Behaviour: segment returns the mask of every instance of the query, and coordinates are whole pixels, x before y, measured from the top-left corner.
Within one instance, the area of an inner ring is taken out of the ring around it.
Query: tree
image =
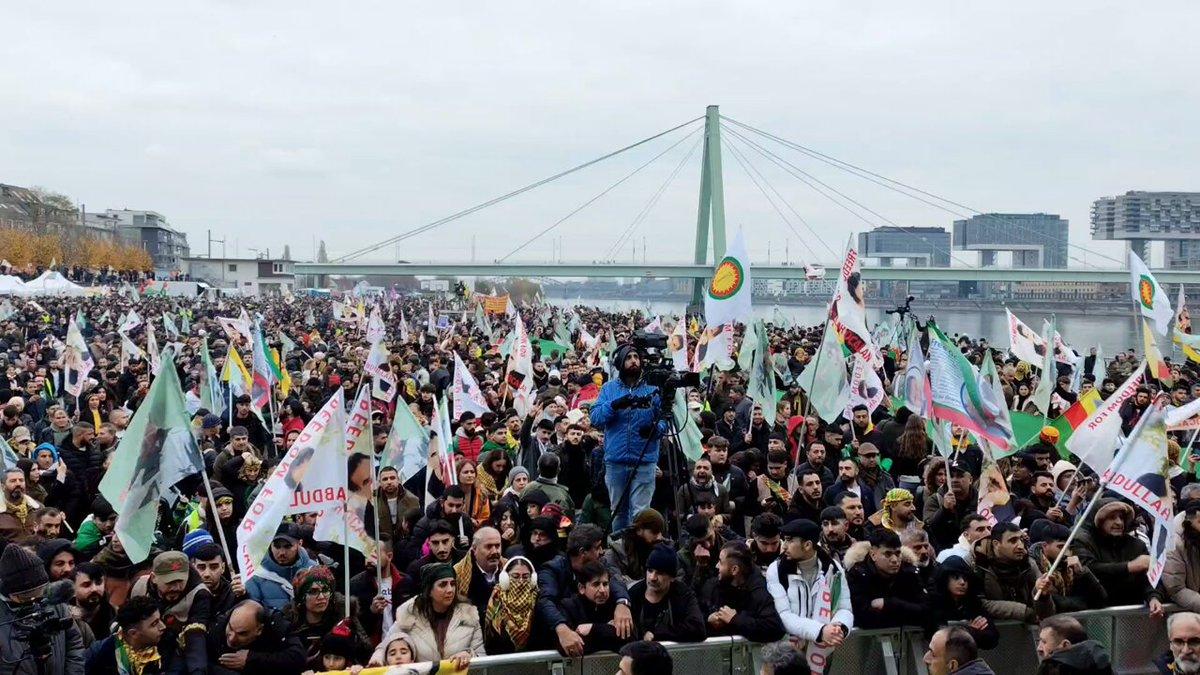
[[[39,233],[46,232],[51,225],[62,226],[78,224],[78,210],[71,199],[65,195],[40,186],[34,186],[27,191],[30,200],[26,205],[29,211],[34,230]]]
[[[317,254],[317,263],[325,263],[329,262],[327,253],[326,252],[326,246],[324,240],[319,241],[319,246]]]

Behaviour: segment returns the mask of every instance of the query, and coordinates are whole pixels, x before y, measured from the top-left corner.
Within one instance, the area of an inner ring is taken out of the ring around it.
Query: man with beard
[[[232,438],[234,429],[242,427],[246,432],[249,443],[261,453],[271,447],[271,436],[267,431],[262,421],[253,412],[251,408],[251,397],[247,394],[243,394],[234,398],[235,408],[230,427],[230,434]]]
[[[95,444],[97,451],[103,454],[114,448],[119,440],[117,435],[118,431],[115,425],[106,422],[100,425],[95,438]]]
[[[1065,525],[1070,524],[1063,510],[1058,504],[1059,500],[1055,488],[1053,475],[1047,471],[1039,471],[1032,474],[1033,483],[1030,494],[1029,500],[1037,510],[1045,513],[1047,518],[1057,523]]]
[[[41,506],[37,501],[27,495],[25,491],[25,476],[22,470],[14,467],[6,470],[3,475],[4,500],[0,507],[0,513],[8,513],[15,517],[21,524],[23,534],[32,534],[35,525],[34,514]]]
[[[824,489],[819,473],[814,469],[808,468],[797,474],[800,484],[792,496],[791,503],[784,518],[785,522],[797,519],[803,519],[818,523],[824,506],[822,496]]]
[[[592,426],[604,434],[605,481],[609,491],[613,514],[612,532],[621,532],[628,526],[632,516],[650,507],[659,457],[659,440],[665,431],[665,423],[657,420],[657,412],[663,404],[659,389],[642,381],[642,356],[633,345],[625,344],[615,350],[611,363],[619,370],[619,377],[606,383],[592,408],[590,417]]]
[[[630,584],[642,578],[645,572],[645,564],[650,552],[660,545],[671,546],[671,541],[665,537],[666,521],[656,509],[648,508],[636,515],[630,527],[618,538],[615,533],[609,541],[610,546],[606,554],[606,562],[619,571],[625,583]]]
[[[685,520],[678,553],[679,570],[676,576],[685,584],[697,592],[704,583],[716,574],[716,562],[720,549],[726,542],[717,532],[715,527],[708,517],[694,513]]]
[[[357,601],[357,616],[372,643],[378,642],[391,626],[397,605],[393,603],[393,597],[396,593],[396,589],[406,583],[405,575],[400,572],[393,563],[393,547],[390,533],[381,530],[380,535],[377,563],[375,558],[369,559],[364,569],[350,579],[349,589],[351,597]],[[382,566],[383,574],[378,573],[376,563]]]
[[[481,624],[493,591],[498,581],[498,577],[503,564],[501,537],[499,531],[492,527],[485,526],[476,531],[468,554],[454,565],[456,577],[456,586],[460,600],[466,600],[476,607],[479,613]]]
[[[226,577],[227,568],[221,548],[215,542],[208,542],[191,551],[190,556],[191,565],[211,594],[214,617],[228,611],[247,595],[239,575],[234,574],[231,579]]]
[[[934,557],[935,551],[931,543],[927,532],[919,529],[907,529],[901,535],[902,553],[910,558],[918,573],[920,579],[926,590],[932,593],[935,587],[935,582],[940,566]]]
[[[820,523],[822,531],[820,543],[840,564],[846,552],[855,541],[848,533],[849,526],[845,512],[840,507],[834,506],[824,508],[820,515]]]
[[[569,424],[563,442],[554,447],[553,451],[560,459],[559,482],[566,488],[574,504],[581,505],[590,493],[591,485],[590,457],[595,441],[585,435],[585,429],[579,424]]]
[[[929,605],[928,597],[914,566],[903,558],[900,539],[896,533],[886,528],[878,528],[870,533],[868,542],[858,542],[845,555],[848,582],[855,627],[864,629],[893,628],[909,625],[920,626],[927,621],[926,612]]]
[[[431,525],[428,536],[422,539],[422,546],[427,540],[429,547],[429,553],[414,560],[405,571],[405,582],[398,597],[392,600],[398,606],[416,594],[419,589],[420,571],[427,564],[436,563],[455,564],[466,555],[455,547],[456,537],[450,524],[443,520],[437,520]]]
[[[851,610],[851,592],[845,574],[829,555],[819,547],[821,529],[815,522],[804,520],[795,520],[786,524],[782,531],[784,540],[782,555],[768,567],[765,575],[768,590],[780,615],[781,622],[789,637],[803,642],[807,650],[822,649],[832,651],[842,644],[855,620]],[[823,590],[828,586],[831,590],[827,601]]]
[[[834,474],[827,466],[826,446],[818,441],[810,444],[806,450],[805,461],[796,467],[795,474],[798,480],[803,472],[811,470],[819,475],[823,489],[831,487],[834,483]]]
[[[317,566],[317,561],[313,560],[302,545],[299,526],[281,523],[272,539],[267,555],[262,562],[262,568],[271,574],[259,574],[248,580],[245,584],[248,597],[274,610],[280,610],[292,600],[291,585],[293,579],[304,570]]]
[[[659,546],[652,551],[648,559],[645,580],[640,580],[629,588],[631,611],[644,641],[700,642],[706,638],[705,621],[694,593],[686,584],[678,580],[678,566],[676,552],[666,546]]]
[[[1190,500],[1184,503],[1183,520],[1180,527],[1181,536],[1175,537],[1172,541],[1172,548],[1168,550],[1162,576],[1162,585],[1170,600],[1188,611],[1200,611],[1200,577],[1197,573],[1200,568],[1200,501]]]
[[[95,638],[99,640],[109,635],[114,614],[113,609],[106,596],[103,569],[94,563],[82,562],[74,570],[74,605],[76,609],[77,618],[87,624]]]
[[[1059,674],[1084,673],[1091,675],[1110,675],[1114,672],[1111,663],[1111,658],[1102,644],[1095,640],[1088,639],[1087,632],[1076,618],[1064,615],[1048,617],[1040,623],[1036,650],[1041,662],[1038,672]]]
[[[1036,564],[1028,557],[1022,530],[1013,523],[1001,522],[994,526],[989,538],[991,543],[991,558],[989,566],[981,568],[984,585],[984,605],[990,616],[998,620],[1010,619],[1032,623],[1055,613],[1055,607],[1050,591],[1049,578],[1040,574]],[[1034,597],[1036,591],[1040,591],[1036,601]]]
[[[951,556],[958,556],[971,565],[975,566],[974,551],[976,542],[990,536],[992,527],[987,518],[977,514],[970,514],[962,519],[962,531],[959,538],[953,546],[941,550],[937,556],[937,561],[941,563]]]
[[[478,458],[484,443],[484,438],[479,433],[479,422],[474,412],[466,411],[459,417],[459,425],[451,446],[452,452],[474,462],[478,462]]]
[[[745,535],[746,500],[749,489],[745,473],[738,467],[732,465],[729,461],[729,441],[720,435],[713,435],[708,439],[707,452],[711,464],[713,479],[723,490],[729,500],[729,509],[727,523],[736,534]]]
[[[1196,674],[1200,672],[1200,614],[1188,611],[1173,614],[1167,617],[1167,632],[1170,650],[1154,662],[1160,673]]]
[[[926,530],[939,548],[945,548],[951,545],[957,538],[962,517],[977,510],[978,495],[970,468],[965,462],[957,461],[949,464],[947,484],[936,493],[927,497],[923,511],[923,519]]]
[[[1128,504],[1112,499],[1100,498],[1091,521],[1082,525],[1072,547],[1083,566],[1091,570],[1108,592],[1110,606],[1142,604],[1152,600],[1152,605],[1159,601],[1152,597],[1153,590],[1148,581],[1146,573],[1152,563],[1146,546],[1135,532],[1135,510]]]
[[[706,618],[709,636],[737,635],[758,643],[772,642],[783,637],[784,629],[763,575],[754,564],[744,544],[739,541],[722,545],[717,564],[718,575],[706,581],[698,593],[701,610]]]
[[[916,518],[913,494],[904,488],[894,488],[888,492],[883,501],[881,510],[872,515],[868,520],[872,525],[893,531],[898,534],[911,527],[921,527],[920,521]]]
[[[777,559],[780,553],[781,541],[780,529],[783,525],[782,518],[772,513],[756,516],[751,523],[751,536],[748,544],[748,548],[755,564],[761,571],[765,571],[769,565]]]
[[[851,428],[851,435],[859,445],[865,442],[874,442],[878,436],[875,432],[875,426],[872,421],[870,411],[866,405],[860,404],[854,407],[852,411]]]
[[[579,592],[575,576],[589,563],[603,559],[605,532],[592,524],[580,524],[568,535],[564,553],[555,558],[538,570],[539,593],[536,607],[537,618],[543,625],[554,627],[559,648],[568,656],[581,656],[584,649],[584,642],[580,634],[570,627],[562,608],[562,603]],[[617,570],[610,568],[610,592],[616,600],[613,623],[618,638],[623,640],[631,637],[635,631],[630,605],[629,593]]]
[[[784,518],[793,496],[788,490],[788,454],[786,450],[778,450],[767,453],[766,472],[757,476],[755,487],[756,497],[753,505],[755,514],[764,513],[773,513]]]
[[[860,469],[858,465],[852,458],[843,458],[838,461],[837,466],[838,473],[836,481],[825,490],[823,497],[826,504],[833,505],[837,504],[841,495],[848,493],[866,500],[865,507],[873,513],[878,508],[874,501],[874,491],[859,478]]]
[[[73,579],[77,560],[77,552],[73,549],[70,541],[66,539],[51,539],[41,543],[37,547],[37,554],[45,566],[50,582]]]
[[[392,535],[393,542],[403,536],[403,518],[404,514],[414,509],[420,509],[420,501],[418,497],[407,490],[401,482],[399,472],[395,467],[388,466],[380,469],[378,478],[379,482],[378,494],[375,504],[374,514],[379,514],[379,524],[380,532],[387,532]]]
[[[61,532],[64,519],[64,514],[59,509],[52,507],[43,507],[34,512],[34,534],[46,539],[54,539],[59,537]]]
[[[86,515],[88,504],[85,496],[95,493],[94,486],[102,464],[102,456],[91,448],[95,435],[94,425],[85,423],[77,423],[71,427],[70,431],[59,446],[59,458],[67,466],[66,493],[67,497],[59,506],[67,515],[68,522],[78,522]]]
[[[728,493],[722,492],[721,488],[713,479],[711,461],[703,455],[694,462],[691,479],[677,490],[675,504],[678,514],[688,514],[693,512],[697,499],[701,495],[706,495],[711,498],[716,505],[718,513],[727,513],[729,508],[728,501]]]
[[[420,558],[420,551],[434,524],[438,521],[446,521],[455,533],[455,546],[464,550],[468,547],[471,536],[474,532],[474,524],[470,516],[465,513],[465,493],[461,486],[451,485],[446,488],[441,497],[426,507],[425,515],[414,525],[413,534],[409,541],[409,558]]]
[[[846,515],[848,535],[856,541],[866,541],[869,531],[874,528],[868,521],[862,498],[845,491],[833,505],[841,508]]]
[[[1123,402],[1119,410],[1119,414],[1122,422],[1121,426],[1122,434],[1128,435],[1150,405],[1151,393],[1147,387],[1138,387],[1134,395]]]
[[[896,487],[894,478],[880,467],[880,450],[872,443],[860,443],[854,454],[859,466],[859,481],[870,490],[873,496],[871,500],[864,500],[864,507],[869,503],[877,508],[881,506],[888,492]]]
[[[131,597],[147,596],[156,601],[166,627],[160,647],[163,671],[203,675],[207,673],[206,634],[215,616],[212,611],[212,595],[197,573],[191,568],[185,555],[177,550],[159,554],[153,561],[150,576],[140,578],[133,586]]]

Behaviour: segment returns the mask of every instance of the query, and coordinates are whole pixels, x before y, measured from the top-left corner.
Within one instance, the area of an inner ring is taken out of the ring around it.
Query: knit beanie
[[[665,519],[658,511],[652,508],[647,508],[638,513],[634,518],[630,527],[634,531],[641,529],[648,529],[655,534],[662,534],[665,530]]]
[[[205,545],[214,543],[214,539],[208,531],[204,529],[196,529],[185,534],[181,548],[182,552],[190,558],[194,557],[195,552]]]
[[[669,547],[660,545],[655,547],[648,557],[645,569],[657,571],[675,577],[678,573],[678,566],[676,553]]]
[[[530,478],[530,471],[523,466],[517,465],[510,470],[508,476],[509,484],[513,483],[517,477],[523,475],[527,478]]]
[[[294,586],[297,599],[302,599],[309,591],[314,586],[320,584],[326,586],[331,592],[335,589],[336,583],[333,574],[329,568],[323,565],[319,565],[302,571],[296,575],[294,582]]]
[[[48,584],[48,575],[42,561],[33,553],[21,546],[14,544],[9,544],[0,555],[0,589],[6,595],[34,591]]]

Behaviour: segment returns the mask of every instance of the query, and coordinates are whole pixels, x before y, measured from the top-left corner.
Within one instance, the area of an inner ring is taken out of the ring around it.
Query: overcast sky
[[[822,3],[748,2],[440,3],[174,2],[29,2],[7,11],[0,47],[0,182],[55,188],[91,209],[155,209],[188,234],[193,252],[204,253],[207,229],[244,255],[289,244],[295,259],[311,258],[316,239],[325,239],[331,257],[377,242],[702,115],[709,103],[730,117],[984,211],[1049,211],[1069,219],[1077,258],[1107,266],[1121,246],[1090,241],[1087,216],[1092,199],[1133,189],[1200,190],[1200,89],[1197,85],[1199,2]],[[564,259],[602,258],[663,184],[663,195],[631,236],[638,259],[682,260],[693,255],[699,151],[667,182],[696,139],[694,135],[512,259],[549,259],[560,235]],[[500,258],[687,134],[686,129],[555,183],[381,251],[374,258],[468,260],[474,240],[478,260]],[[849,234],[871,227],[755,154],[750,160],[816,233],[814,237],[783,203],[791,229],[725,151],[727,220],[744,229],[754,260],[779,259],[831,261]],[[955,216],[899,196],[776,145],[771,150],[901,226],[949,226]]]

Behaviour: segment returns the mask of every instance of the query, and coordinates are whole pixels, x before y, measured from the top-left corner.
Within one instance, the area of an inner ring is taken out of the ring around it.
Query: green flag
[[[797,383],[806,393],[812,406],[821,418],[827,422],[832,422],[842,415],[849,400],[848,383],[846,369],[846,361],[842,353],[842,347],[837,339],[835,330],[826,327],[820,349],[797,379]]]
[[[704,451],[701,433],[688,411],[686,397],[682,389],[677,389],[675,395],[672,411],[679,434],[680,448],[689,461],[695,462],[701,457]]]
[[[570,347],[566,344],[539,338],[530,338],[531,344],[538,347],[543,360],[547,358],[562,357],[570,353]]]
[[[1032,396],[1032,401],[1038,410],[1042,412],[1044,418],[1048,416],[1052,397],[1057,378],[1057,369],[1053,349],[1055,330],[1054,320],[1046,323],[1047,327],[1044,338],[1045,352],[1043,359],[1038,385]]]
[[[210,355],[207,335],[202,340],[202,362],[200,395],[201,405],[207,408],[215,414],[224,408],[221,399],[221,391],[217,384],[218,376]]]
[[[161,368],[145,400],[138,409],[117,447],[110,467],[100,484],[101,494],[118,508],[119,514],[115,529],[130,560],[135,563],[146,560],[154,542],[160,500],[170,487],[187,476],[201,471],[203,466],[200,454],[190,427],[183,396],[175,367]]]
[[[380,462],[380,467],[395,467],[400,474],[402,481],[408,480],[426,465],[430,435],[428,430],[420,425],[406,404],[401,401],[397,405],[395,415]]]
[[[765,422],[769,427],[774,425],[776,420],[776,391],[775,372],[769,346],[769,337],[764,323],[761,319],[755,322],[755,341],[749,377],[747,395],[761,406]],[[743,341],[743,353],[747,346]],[[739,364],[741,359],[741,354],[739,354]]]

